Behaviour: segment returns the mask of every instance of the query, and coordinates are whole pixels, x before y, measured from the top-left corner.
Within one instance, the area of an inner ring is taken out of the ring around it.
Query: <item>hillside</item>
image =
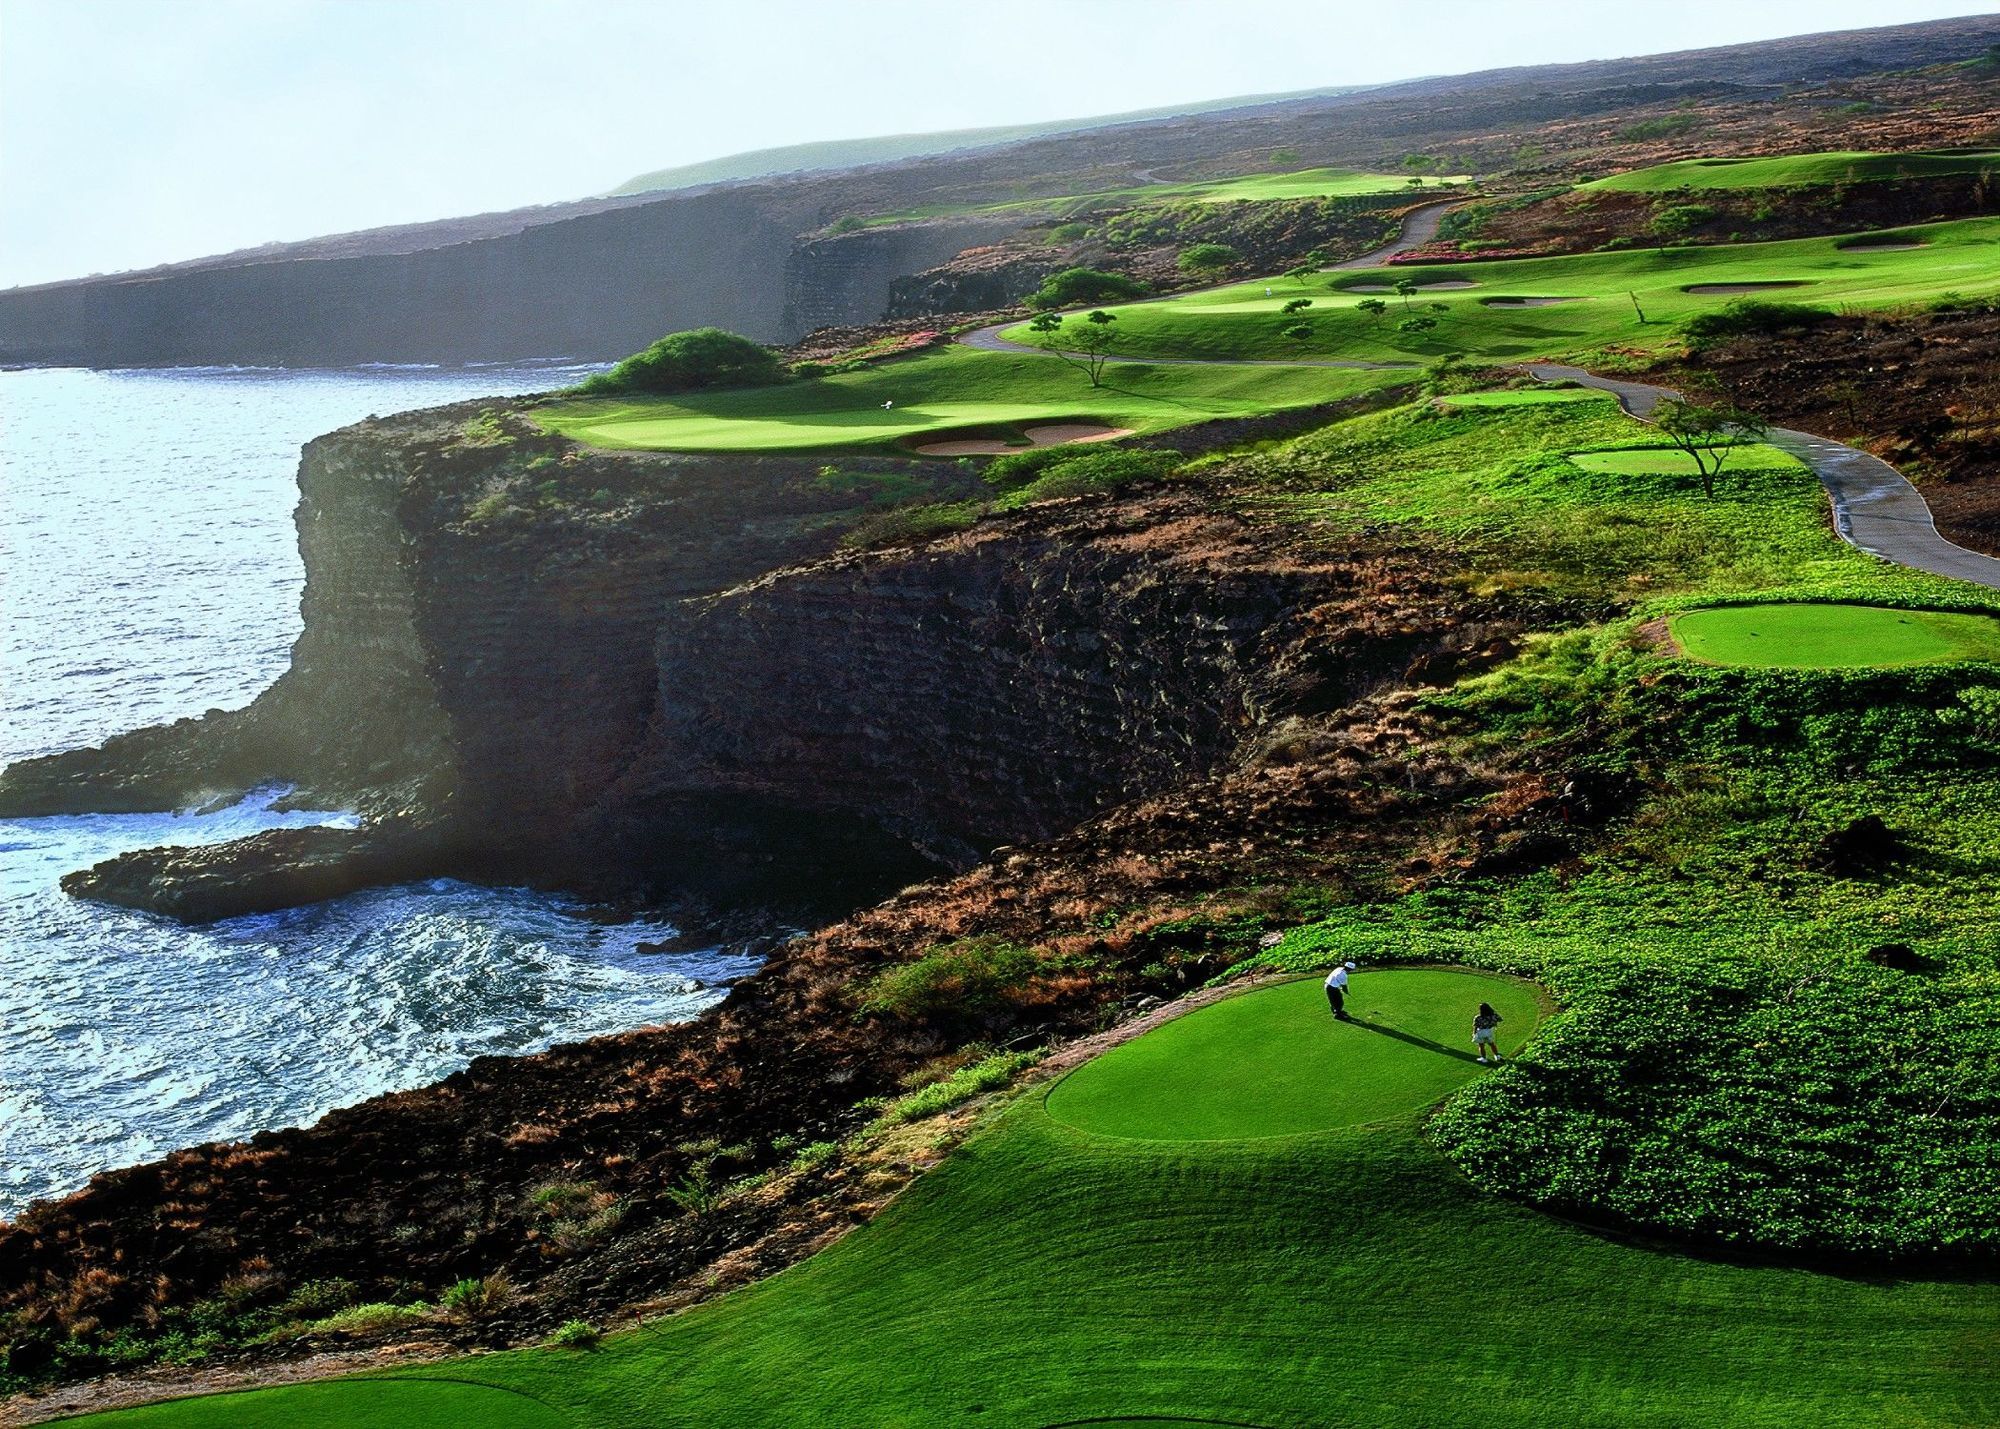
[[[1318,99],[1356,92],[1360,86],[1338,86],[1290,93],[1213,99],[1089,118],[937,132],[815,142],[754,151],[643,173],[610,190],[612,197],[645,194],[712,184],[893,163],[903,160],[995,148],[1030,140],[1150,121],[1255,109],[1306,99]]]

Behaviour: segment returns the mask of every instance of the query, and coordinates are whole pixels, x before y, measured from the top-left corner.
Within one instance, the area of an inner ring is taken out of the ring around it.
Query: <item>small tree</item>
[[[1071,267],[1046,277],[1039,289],[1026,300],[1031,308],[1043,310],[1142,296],[1147,290],[1144,284],[1122,275],[1084,267]]]
[[[1280,335],[1298,342],[1303,343],[1312,336],[1313,330],[1311,324],[1302,322],[1286,326],[1281,329]]]
[[[1177,264],[1182,271],[1199,276],[1213,275],[1231,268],[1242,261],[1240,253],[1228,245],[1209,242],[1193,244],[1178,255]]]
[[[1408,312],[1410,299],[1418,290],[1418,286],[1414,280],[1407,277],[1396,279],[1393,286],[1396,293],[1401,297],[1405,311]]]
[[[1300,297],[1288,301],[1281,307],[1281,313],[1286,316],[1291,316],[1313,306],[1313,299]]]
[[[1654,214],[1649,223],[1647,231],[1655,238],[1657,250],[1663,253],[1668,242],[1683,239],[1695,229],[1715,216],[1715,210],[1705,205],[1695,204],[1678,204],[1663,209]]]
[[[785,381],[790,374],[776,353],[745,337],[712,327],[671,333],[638,354],[625,358],[610,370],[589,377],[577,390],[589,394],[614,393],[673,393],[692,390],[767,385]]]
[[[1285,275],[1295,280],[1302,286],[1319,271],[1318,266],[1310,261],[1288,270]]]
[[[1398,332],[1418,336],[1437,327],[1438,319],[1426,316],[1417,316],[1402,320],[1398,325]]]
[[[1768,426],[1758,416],[1730,403],[1698,403],[1672,397],[1659,403],[1650,417],[1669,444],[1689,455],[1696,465],[1706,496],[1713,500],[1716,479],[1738,442],[1761,440],[1768,432]]]
[[[1030,322],[1030,329],[1044,337],[1043,346],[1056,356],[1085,372],[1093,388],[1102,386],[1102,375],[1116,341],[1116,315],[1095,309],[1074,325],[1066,326],[1063,317],[1053,313],[1043,313]]]
[[[1375,325],[1379,326],[1388,305],[1385,300],[1371,297],[1356,303],[1357,310],[1369,313]]]

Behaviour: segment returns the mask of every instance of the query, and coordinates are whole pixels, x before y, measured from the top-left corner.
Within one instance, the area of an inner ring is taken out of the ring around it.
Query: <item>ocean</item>
[[[718,949],[652,954],[637,949],[674,933],[662,922],[603,923],[559,896],[438,881],[371,891],[319,905],[197,927],[69,899],[56,886],[62,874],[137,847],[217,841],[288,824],[354,822],[341,811],[273,813],[270,789],[222,811],[0,820],[0,1220],[34,1200],[78,1189],[94,1172],[155,1158],[177,1147],[308,1122],[336,1107],[436,1080],[484,1053],[512,1053],[696,1015],[756,964]],[[247,703],[285,668],[304,578],[292,526],[298,448],[308,438],[370,415],[568,384],[578,369],[504,366],[472,369],[0,371],[0,763],[97,742],[128,729]]]

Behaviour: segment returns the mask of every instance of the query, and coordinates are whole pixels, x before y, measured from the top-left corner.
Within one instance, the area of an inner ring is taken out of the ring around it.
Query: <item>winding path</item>
[[[1808,432],[1772,427],[1767,440],[1802,461],[1818,477],[1830,497],[1836,533],[1859,550],[1906,567],[2000,590],[2000,560],[1952,543],[1938,532],[1929,504],[1909,480],[1889,464],[1865,451]],[[1671,388],[1599,376],[1572,366],[1547,362],[1523,364],[1525,370],[1542,381],[1566,380],[1612,393],[1630,415],[1645,421],[1660,401],[1680,397]],[[1385,246],[1333,267],[1339,271],[1376,267],[1435,238],[1445,213],[1463,197],[1425,204],[1406,212],[1398,237]],[[1112,357],[1113,363],[1334,368],[1381,370],[1419,367],[1418,363],[1314,359],[1234,360]],[[978,350],[1057,357],[1050,348],[1010,341],[999,334],[1018,318],[961,334],[957,341]],[[1145,301],[1169,301],[1189,294],[1183,293]]]

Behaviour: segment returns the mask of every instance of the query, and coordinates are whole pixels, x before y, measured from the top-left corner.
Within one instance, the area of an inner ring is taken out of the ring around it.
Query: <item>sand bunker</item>
[[[1023,433],[1030,448],[1104,441],[1132,435],[1134,429],[1114,428],[1100,423],[1071,422],[1035,425],[1025,428]],[[947,456],[1002,454],[1022,450],[1021,443],[1010,444],[997,438],[968,438],[935,441],[915,446],[914,450],[921,454]]]
[[[1517,307],[1539,307],[1588,300],[1581,296],[1495,296],[1483,298],[1479,300],[1483,305]]]
[[[1809,285],[1810,280],[1766,280],[1734,283],[1699,284],[1686,287],[1683,291],[1692,295],[1734,295],[1755,293],[1773,289],[1791,288]]]
[[[1467,289],[1479,286],[1475,281],[1451,279],[1417,284],[1417,294],[1442,290]],[[1396,291],[1393,284],[1385,283],[1351,284],[1339,291],[1358,293],[1392,293]]]

